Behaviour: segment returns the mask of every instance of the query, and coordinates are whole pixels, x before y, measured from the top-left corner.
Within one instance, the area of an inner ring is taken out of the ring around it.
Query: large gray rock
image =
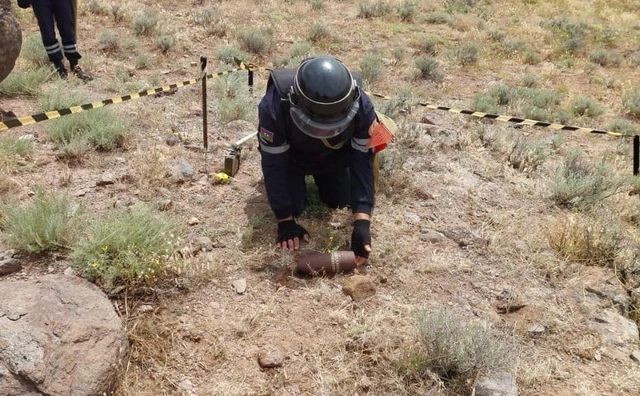
[[[35,280],[0,282],[0,395],[5,396],[45,395],[68,396],[77,396],[110,394],[117,387],[117,381],[128,352],[128,340],[120,319],[108,299],[96,286],[80,278],[62,275],[48,275]]]
[[[20,52],[22,40],[21,28],[14,16],[11,7],[11,0],[0,0],[0,48],[3,48],[0,52],[0,81],[4,80],[14,68],[16,60]]]

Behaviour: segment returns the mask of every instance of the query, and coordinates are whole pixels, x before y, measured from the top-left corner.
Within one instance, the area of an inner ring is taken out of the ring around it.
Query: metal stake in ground
[[[206,73],[207,59],[205,56],[201,56],[200,59],[201,72],[202,88],[202,106],[203,128],[203,141],[204,151],[205,173],[207,170],[207,164],[208,142],[208,122],[207,99],[207,82]]]
[[[633,141],[633,174],[634,176],[638,176],[640,165],[640,137],[639,135],[635,135]]]
[[[252,69],[248,69],[248,81],[249,91],[250,95],[253,95],[254,75],[254,73]]]

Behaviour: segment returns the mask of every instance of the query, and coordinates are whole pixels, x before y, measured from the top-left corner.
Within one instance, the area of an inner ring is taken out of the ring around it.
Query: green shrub
[[[216,97],[216,101],[211,104],[212,109],[216,114],[219,121],[225,123],[236,120],[247,118],[253,109],[253,105],[250,100],[250,95],[248,86],[246,82],[246,77],[238,73],[234,73],[214,79],[212,85],[212,89]]]
[[[158,21],[158,17],[155,13],[148,11],[144,11],[139,13],[134,17],[133,24],[133,29],[136,35],[151,35],[156,29]]]
[[[30,62],[33,66],[38,67],[49,65],[50,63],[42,42],[41,34],[33,34],[25,37],[22,44],[20,55],[21,58],[26,60]]]
[[[125,20],[126,14],[124,8],[119,4],[112,4],[110,9],[112,17],[113,17],[113,22],[117,24]]]
[[[326,4],[325,0],[309,0],[310,6],[312,10],[316,11],[320,11],[324,9],[326,5]]]
[[[377,53],[371,53],[366,55],[361,59],[360,64],[360,69],[363,80],[370,86],[374,84],[381,76],[383,72],[382,63],[382,57]]]
[[[426,23],[433,24],[447,24],[451,22],[452,20],[451,15],[447,13],[441,12],[430,12],[425,15],[424,19]]]
[[[540,64],[541,60],[540,56],[536,53],[531,51],[526,51],[523,56],[523,63],[524,63],[528,65],[535,65]]]
[[[413,0],[404,0],[402,4],[398,8],[398,13],[401,21],[406,22],[412,22],[415,18],[417,11],[417,3]]]
[[[534,88],[537,84],[538,80],[537,76],[532,74],[525,74],[522,79],[522,82],[523,86],[530,88]]]
[[[80,229],[77,209],[66,195],[53,193],[46,193],[38,188],[32,202],[25,206],[21,206],[19,202],[11,197],[5,204],[0,199],[0,227],[3,237],[11,247],[25,252],[35,254],[54,251],[64,250],[71,246],[76,236],[76,230]]]
[[[169,49],[173,47],[175,43],[175,36],[161,35],[156,39],[156,43],[157,47],[161,50],[161,52],[165,54],[167,53]]]
[[[635,135],[640,133],[640,131],[635,123],[625,119],[613,119],[605,128],[610,131],[620,133],[627,136]]]
[[[529,138],[517,133],[514,137],[507,151],[507,159],[509,164],[514,168],[528,174],[536,171],[544,162],[548,158],[546,142],[544,140],[537,138]]]
[[[623,186],[625,182],[623,178],[617,176],[609,166],[604,161],[600,161],[596,164],[592,164],[584,160],[579,152],[572,150],[564,159],[563,164],[552,181],[551,188],[551,198],[557,205],[567,207],[574,207],[582,210],[586,209],[608,197],[617,193],[619,189]]]
[[[35,96],[40,92],[42,84],[57,76],[52,68],[48,66],[43,67],[27,69],[14,69],[0,84],[0,93],[11,97],[24,96]]]
[[[108,15],[109,11],[106,6],[104,6],[100,0],[89,0],[86,4],[87,11],[90,13],[97,15]]]
[[[221,14],[220,10],[215,7],[208,7],[210,8],[205,8],[198,12],[194,17],[194,22],[204,28],[208,36],[223,37],[227,35],[229,28],[228,23],[223,18],[219,16]]]
[[[358,5],[358,11],[357,18],[372,18],[381,17],[390,14],[392,11],[392,7],[384,1],[368,2],[370,1],[361,1]]]
[[[128,135],[128,122],[124,120],[107,108],[100,108],[51,120],[48,136],[58,147],[62,149],[66,146],[70,149],[92,148],[96,150],[105,151],[110,151],[123,146]],[[83,154],[82,149],[78,154]]]
[[[333,36],[327,26],[320,22],[314,22],[309,29],[309,31],[307,36],[308,40],[314,43],[318,43],[318,42],[330,40]]]
[[[637,118],[640,118],[640,88],[634,88],[624,96],[624,107],[628,114]]]
[[[596,117],[604,113],[604,109],[594,100],[592,98],[580,97],[574,100],[571,105],[574,115],[579,116]]]
[[[256,54],[263,54],[270,51],[273,44],[273,31],[269,28],[250,28],[242,31],[238,34],[241,44],[248,52]]]
[[[153,60],[148,56],[143,54],[138,56],[137,56],[135,60],[135,65],[136,69],[148,69],[152,67],[153,65]]]
[[[453,54],[459,65],[464,66],[474,65],[478,63],[479,55],[479,46],[475,43],[471,43],[465,42],[454,50]]]
[[[508,369],[513,365],[514,353],[510,345],[489,327],[479,322],[468,321],[445,309],[420,311],[418,318],[418,339],[421,347],[418,353],[421,367],[435,373],[443,379],[459,381],[463,383],[476,378],[478,374]]]
[[[27,139],[17,139],[10,136],[0,134],[0,173],[9,174],[11,170],[29,156],[32,151],[33,147],[32,141]],[[2,217],[1,213],[0,217]]]
[[[105,30],[100,33],[98,40],[98,45],[101,50],[107,52],[114,52],[118,50],[120,46],[119,39],[116,33],[110,30]]]
[[[472,8],[476,0],[444,0],[444,8],[447,13],[452,14],[468,13]]]
[[[412,109],[417,105],[418,98],[410,88],[401,88],[389,99],[385,99],[378,102],[374,96],[376,110],[384,114],[393,119],[403,114],[410,113]]]
[[[428,36],[421,39],[418,44],[418,50],[426,55],[433,56],[437,55],[437,47],[441,41],[436,37]]]
[[[250,59],[250,55],[248,53],[241,50],[236,47],[231,45],[227,45],[218,48],[215,52],[215,58],[226,64],[233,65],[235,64],[234,57],[243,61],[247,61]]]
[[[312,44],[306,41],[298,42],[292,44],[289,50],[289,56],[292,58],[305,58],[313,56],[314,52],[314,48]]]
[[[419,71],[419,76],[424,79],[436,82],[439,82],[443,80],[444,76],[440,69],[440,66],[437,60],[431,57],[427,56],[420,56],[415,59],[415,64]]]
[[[84,277],[105,287],[111,287],[119,285],[152,284],[170,272],[168,261],[176,249],[175,224],[167,219],[158,216],[153,208],[141,204],[129,208],[119,209],[105,217],[96,219],[89,225],[86,236],[73,245],[70,255],[73,264],[82,271]]]
[[[69,108],[69,107],[79,105],[87,101],[86,96],[72,89],[71,90],[62,85],[67,83],[62,82],[53,86],[39,94],[37,98],[38,100],[38,109],[43,112],[54,110],[59,110]]]
[[[595,49],[589,53],[589,60],[592,62],[604,67],[611,66],[619,66],[622,62],[622,57],[618,54],[614,52],[603,49]]]
[[[396,63],[400,63],[401,62],[405,59],[407,51],[406,47],[402,46],[396,46],[391,49],[391,53]]]

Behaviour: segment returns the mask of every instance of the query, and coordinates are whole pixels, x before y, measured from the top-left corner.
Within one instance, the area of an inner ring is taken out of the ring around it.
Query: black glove
[[[27,9],[27,8],[31,7],[31,0],[17,0],[17,3],[19,7],[23,9]]]
[[[277,243],[285,242],[289,240],[297,237],[301,240],[303,240],[304,236],[309,234],[306,229],[296,223],[295,220],[287,220],[278,223],[278,232],[276,242]]]
[[[369,252],[365,250],[365,245],[371,245],[370,224],[370,220],[362,219],[354,220],[351,241],[351,248],[357,257],[368,258]]]

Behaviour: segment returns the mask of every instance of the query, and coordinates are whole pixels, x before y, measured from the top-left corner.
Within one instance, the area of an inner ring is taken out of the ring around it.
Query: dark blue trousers
[[[58,63],[63,60],[63,55],[70,61],[77,62],[81,57],[76,48],[76,37],[74,29],[73,14],[71,0],[32,0],[32,7],[39,26],[43,44],[47,53],[49,60],[54,63]],[[61,48],[56,35],[56,26],[60,35],[62,43]]]
[[[314,182],[318,189],[321,202],[330,208],[342,208],[347,207],[350,203],[350,175],[348,167],[334,172],[313,175]],[[290,167],[289,177],[290,195],[292,199],[293,215],[297,216],[302,213],[307,203],[307,191],[305,179],[305,175],[293,167]]]

